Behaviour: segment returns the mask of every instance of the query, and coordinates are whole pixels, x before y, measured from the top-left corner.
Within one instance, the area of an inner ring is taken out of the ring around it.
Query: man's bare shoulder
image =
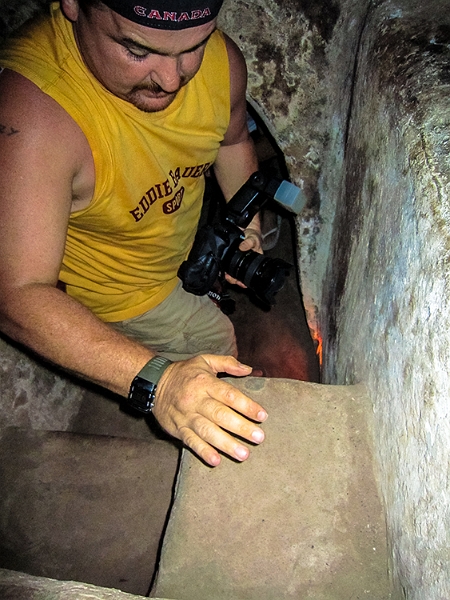
[[[15,72],[6,69],[0,73],[0,152],[6,159],[6,165],[16,173],[26,168],[28,173],[46,173],[60,179],[62,184],[70,185],[72,190],[72,200],[83,206],[89,203],[93,190],[95,177],[91,150],[83,132],[67,112],[52,98],[46,94],[27,78]]]
[[[228,35],[224,33],[230,69],[230,73],[231,77],[237,78],[246,82],[247,72],[246,66],[245,59],[242,52],[238,46]]]
[[[248,139],[248,134],[246,112],[247,108],[246,103],[247,73],[246,65],[244,57],[237,45],[232,39],[225,35],[229,63],[230,79],[230,102],[231,114],[229,126],[221,146],[233,145]]]
[[[78,148],[81,152],[87,143],[77,124],[57,102],[41,90],[30,80],[18,73],[5,69],[0,74],[0,131],[3,139],[9,136],[33,137],[35,139],[39,136],[41,143],[48,139],[48,143],[56,146],[62,145],[68,138],[71,142],[71,152],[76,161]]]

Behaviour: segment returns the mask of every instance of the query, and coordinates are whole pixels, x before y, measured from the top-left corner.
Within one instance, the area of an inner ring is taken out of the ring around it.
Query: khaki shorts
[[[180,281],[173,292],[161,303],[153,309],[139,316],[119,322],[110,323],[114,328],[125,335],[138,341],[147,346],[159,354],[172,360],[184,360],[200,354],[231,355],[237,357],[237,351],[235,335],[233,325],[208,296],[196,296],[184,291]]]

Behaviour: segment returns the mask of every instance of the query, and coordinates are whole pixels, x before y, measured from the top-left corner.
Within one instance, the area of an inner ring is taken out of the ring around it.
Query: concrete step
[[[386,600],[393,597],[389,579],[384,512],[378,489],[373,457],[370,424],[371,408],[362,386],[328,386],[285,379],[249,378],[231,382],[268,409],[269,417],[263,427],[266,432],[266,442],[252,450],[249,460],[241,464],[225,458],[217,469],[209,468],[187,451],[183,455],[174,504],[164,540],[158,577],[151,595],[188,600],[281,600],[285,599],[344,600],[354,599]]]

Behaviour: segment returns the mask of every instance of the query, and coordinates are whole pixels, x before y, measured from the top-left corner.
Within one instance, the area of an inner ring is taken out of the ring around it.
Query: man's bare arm
[[[72,201],[72,189],[87,160],[83,134],[56,103],[21,76],[5,71],[0,77],[0,122],[6,129],[11,128],[18,133],[8,136],[0,136],[0,172],[1,176],[0,221],[0,261],[1,325],[5,333],[39,353],[49,360],[98,383],[107,383],[108,388],[123,394],[129,384],[129,370],[142,367],[152,354],[136,345],[130,354],[131,344],[123,340],[85,308],[56,288]]]
[[[230,88],[231,104],[230,123],[224,139],[221,145],[214,167],[214,171],[225,199],[229,201],[232,197],[254,172],[258,170],[258,161],[253,141],[248,131],[246,94],[247,80],[247,71],[244,58],[240,50],[232,40],[227,37],[227,46],[230,69]],[[241,251],[253,250],[262,253],[261,242],[261,230],[259,214],[257,214],[245,230],[245,239],[240,246]],[[226,274],[226,279],[231,283],[243,287],[247,286]]]
[[[258,168],[258,161],[254,145],[248,130],[247,119],[246,89],[247,85],[247,72],[244,58],[240,50],[232,40],[227,37],[227,47],[230,69],[230,99],[231,103],[230,122],[215,163],[214,170],[219,184],[226,200],[230,200],[233,195]]]
[[[149,349],[119,334],[92,314],[89,310],[56,288],[66,238],[67,226],[73,197],[89,193],[90,150],[82,132],[62,108],[20,75],[5,71],[0,76],[0,327],[10,337],[34,350],[48,360],[123,396],[127,395],[132,379],[155,353]],[[225,428],[253,442],[263,435],[261,429],[246,419],[263,420],[266,415],[260,406],[231,386],[215,377],[217,372],[222,371],[235,375],[247,375],[251,370],[230,357],[213,356],[174,363],[163,375],[156,398],[155,416],[163,427],[195,450],[208,464],[215,465],[221,461],[216,447],[241,461],[248,456],[248,449],[235,438],[226,433]]]

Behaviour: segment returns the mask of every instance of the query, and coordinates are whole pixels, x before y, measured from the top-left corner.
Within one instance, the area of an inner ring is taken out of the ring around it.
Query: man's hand
[[[233,433],[254,443],[261,443],[264,438],[264,431],[248,419],[261,422],[267,418],[267,414],[263,408],[230,384],[216,377],[217,373],[222,372],[237,376],[245,376],[250,374],[252,368],[240,363],[231,356],[202,355],[188,360],[173,363],[164,373],[158,385],[153,413],[161,426],[171,435],[181,440],[211,466],[217,466],[221,459],[217,449],[240,461],[247,459],[249,455],[249,449],[227,431]]]
[[[255,227],[250,226],[244,230],[245,239],[241,243],[239,247],[240,250],[243,251],[253,250],[254,252],[263,253],[262,246],[262,238],[260,229]]]
[[[258,253],[263,254],[262,245],[262,239],[259,218],[257,214],[248,227],[244,231],[245,239],[240,244],[239,249],[244,252],[250,250]],[[237,285],[245,289],[247,286],[241,282],[227,274],[225,274],[225,278],[230,284]]]

